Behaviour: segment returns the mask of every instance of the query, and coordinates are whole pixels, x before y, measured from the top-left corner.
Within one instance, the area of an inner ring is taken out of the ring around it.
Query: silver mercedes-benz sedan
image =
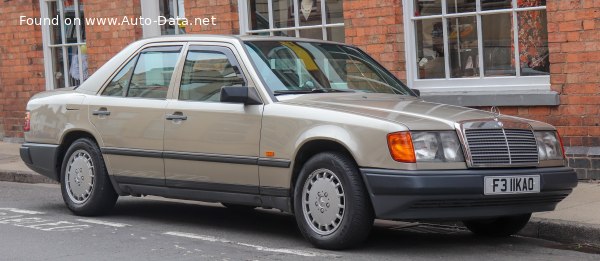
[[[32,169],[59,182],[66,205],[75,215],[99,215],[109,212],[119,196],[141,196],[150,195],[221,203],[227,207],[250,210],[256,207],[279,209],[293,214],[303,235],[315,246],[328,249],[341,249],[355,246],[367,238],[375,218],[392,220],[443,219],[461,220],[473,233],[489,236],[506,236],[516,233],[526,225],[532,212],[550,211],[577,186],[576,173],[566,166],[561,140],[555,128],[545,123],[469,108],[426,102],[363,51],[351,45],[297,38],[187,35],[147,39],[132,43],[103,66],[78,88],[37,93],[28,103],[24,128],[26,142],[20,149],[22,160]]]

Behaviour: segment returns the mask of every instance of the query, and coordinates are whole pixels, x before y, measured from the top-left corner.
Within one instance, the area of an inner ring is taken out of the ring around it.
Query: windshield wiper
[[[276,90],[274,91],[274,95],[296,94],[301,94],[320,93],[324,93],[345,92],[356,92],[353,90],[347,89],[343,89],[323,88],[316,88],[312,89],[307,89],[287,90]]]

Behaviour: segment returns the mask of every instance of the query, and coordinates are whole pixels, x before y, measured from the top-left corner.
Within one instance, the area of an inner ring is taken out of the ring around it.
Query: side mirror
[[[417,97],[420,97],[421,95],[420,90],[418,89],[411,88],[411,91],[415,94],[416,94]]]
[[[229,86],[225,86],[221,88],[220,102],[229,103],[241,103],[247,105],[258,105],[262,103],[255,88],[249,87]]]

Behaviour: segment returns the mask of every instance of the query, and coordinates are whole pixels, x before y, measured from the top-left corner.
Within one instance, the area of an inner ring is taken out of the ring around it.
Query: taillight
[[[25,115],[25,117],[23,127],[23,131],[26,132],[30,131],[31,126],[30,124],[31,116],[29,111],[27,111]]]

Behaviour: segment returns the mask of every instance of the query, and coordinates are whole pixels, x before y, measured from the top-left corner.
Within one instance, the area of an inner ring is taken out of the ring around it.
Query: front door
[[[124,65],[103,90],[100,95],[90,97],[89,104],[90,120],[97,129],[101,136],[103,145],[101,149],[109,172],[121,183],[134,183],[150,185],[164,185],[164,163],[162,157],[164,129],[164,111],[167,105],[167,95],[177,61],[183,46],[158,46],[145,48],[138,54]]]
[[[168,103],[166,110],[167,122],[165,126],[164,150],[166,183],[171,187],[250,194],[258,194],[259,179],[257,161],[259,153],[259,143],[263,105],[249,105],[220,102],[220,91],[222,86],[237,86],[247,88],[248,83],[244,78],[232,49],[224,46],[198,46],[190,45],[184,64],[179,86],[175,95],[176,99]]]

